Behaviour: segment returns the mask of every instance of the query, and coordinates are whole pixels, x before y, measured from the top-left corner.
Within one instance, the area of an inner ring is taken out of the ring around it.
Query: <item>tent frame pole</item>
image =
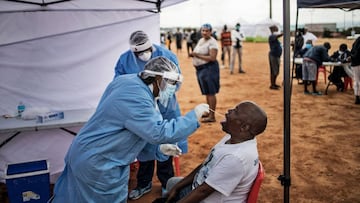
[[[293,80],[290,80],[290,0],[283,0],[283,14],[284,36],[284,53],[283,57],[284,61],[283,67],[284,73],[284,93],[283,91],[284,99],[284,145],[283,143],[284,149],[284,174],[280,175],[278,179],[284,187],[284,202],[287,203],[289,202],[289,191],[291,183],[290,172],[290,119],[291,99],[290,82]]]

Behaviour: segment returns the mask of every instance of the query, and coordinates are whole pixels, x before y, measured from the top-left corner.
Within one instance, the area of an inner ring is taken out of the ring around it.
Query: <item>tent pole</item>
[[[283,57],[284,61],[283,67],[284,73],[284,114],[284,155],[284,174],[279,176],[278,179],[284,187],[284,202],[287,203],[289,202],[289,198],[290,178],[290,110],[291,104],[290,100],[291,96],[290,87],[290,46],[290,0],[283,0],[283,14],[284,36],[284,53]]]
[[[295,52],[296,39],[298,28],[298,14],[299,10],[297,7],[296,16],[296,23],[295,27],[294,40],[294,46],[293,48]],[[292,94],[292,84],[293,84],[292,82],[294,77],[295,67],[295,56],[296,58],[295,54],[293,54],[292,61],[292,72],[291,79],[292,77],[291,82],[291,96]]]

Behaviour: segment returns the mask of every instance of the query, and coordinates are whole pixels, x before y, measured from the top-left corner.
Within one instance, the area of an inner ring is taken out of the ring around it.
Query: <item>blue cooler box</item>
[[[50,196],[50,187],[49,166],[47,160],[40,160],[38,161],[26,162],[22,163],[8,164],[5,171],[6,173],[5,179],[10,203],[36,203],[45,203],[49,200]]]

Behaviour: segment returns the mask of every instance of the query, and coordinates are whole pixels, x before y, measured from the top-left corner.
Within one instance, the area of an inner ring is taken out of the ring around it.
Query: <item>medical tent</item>
[[[289,195],[291,182],[290,171],[290,151],[291,147],[290,142],[291,138],[290,134],[291,130],[290,128],[291,118],[290,114],[291,104],[291,87],[290,68],[289,70],[290,64],[290,5],[289,1],[284,1],[283,9],[284,41],[284,52],[283,56],[284,78],[284,141],[283,148],[284,146],[283,173],[278,178],[278,179],[284,187],[284,202],[289,202]],[[297,0],[296,28],[297,30],[298,18],[298,10],[306,8],[336,8],[348,11],[360,8],[360,0]]]
[[[0,115],[16,115],[18,102],[23,102],[27,109],[48,109],[52,111],[63,111],[81,109],[95,109],[104,90],[114,76],[114,68],[120,54],[130,48],[128,41],[131,32],[138,30],[144,30],[149,36],[153,43],[159,43],[160,35],[160,14],[161,8],[180,3],[185,0],[60,0],[32,0],[14,1],[0,0]],[[0,181],[4,182],[4,168],[7,163],[23,162],[35,159],[48,159],[50,163],[50,172],[52,183],[63,168],[63,158],[74,135],[60,129],[47,129],[43,130],[22,132],[16,136],[12,133],[0,133]],[[77,133],[81,126],[69,130]]]

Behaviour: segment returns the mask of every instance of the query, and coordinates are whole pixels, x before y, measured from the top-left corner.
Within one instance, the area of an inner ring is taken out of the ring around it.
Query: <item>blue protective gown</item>
[[[115,69],[115,78],[120,75],[136,73],[142,72],[146,63],[143,61],[137,58],[134,53],[130,50],[129,50],[122,54],[117,62]],[[165,107],[158,103],[159,109],[164,119],[170,119],[175,118],[181,115],[180,108],[175,95],[169,100],[169,103],[167,107]],[[166,161],[168,158],[168,156],[164,155],[158,150],[158,146],[149,144],[145,146],[145,150],[140,153],[137,160],[144,161],[153,160],[153,154],[155,153],[158,155],[156,160],[162,161]],[[179,73],[182,73],[179,67],[179,63],[176,55],[167,49],[157,45],[153,44],[153,50],[151,58],[157,57],[158,56],[162,56],[167,58],[175,64],[178,68]],[[187,139],[178,142],[178,145],[181,149],[183,154],[188,152],[188,146]]]
[[[95,112],[89,120],[74,139],[69,149],[65,158],[65,169],[57,181],[54,190],[55,197],[53,203],[89,203],[93,202],[102,203],[118,203],[127,201],[129,174],[129,166],[135,159],[147,143],[156,144],[176,142],[184,139],[191,134],[200,126],[193,110],[188,113],[184,116],[169,120],[164,120],[159,111],[155,108],[154,97],[148,86],[141,80],[137,74],[129,74],[118,77],[110,83],[103,95]]]

